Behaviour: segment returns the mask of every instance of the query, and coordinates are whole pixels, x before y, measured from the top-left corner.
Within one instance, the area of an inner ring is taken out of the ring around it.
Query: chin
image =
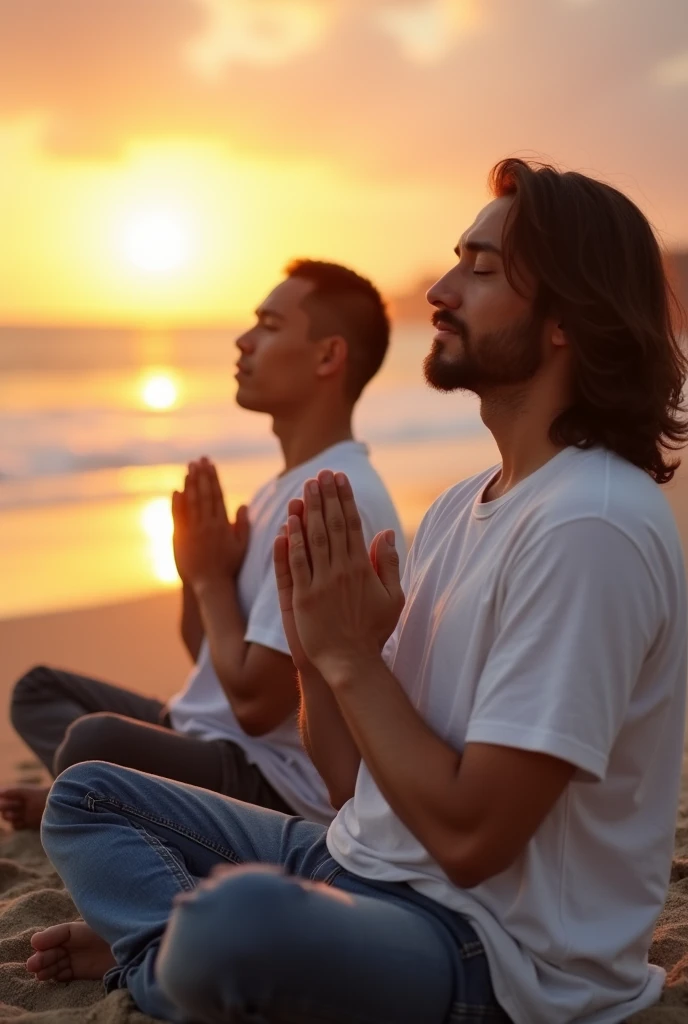
[[[249,411],[264,412],[269,411],[264,408],[264,404],[260,400],[260,396],[253,393],[244,388],[238,387],[235,397],[235,401],[238,406]]]

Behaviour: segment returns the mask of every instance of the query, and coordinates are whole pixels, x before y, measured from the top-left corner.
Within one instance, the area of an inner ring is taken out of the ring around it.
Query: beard
[[[474,340],[465,323],[448,310],[438,310],[432,317],[433,324],[438,327],[448,324],[456,332],[462,343],[461,351],[451,358],[445,354],[446,346],[440,341],[435,341],[423,365],[425,380],[435,390],[446,392],[464,390],[480,395],[494,388],[517,386],[528,382],[535,376],[542,362],[542,316],[532,315],[502,330],[485,333]]]

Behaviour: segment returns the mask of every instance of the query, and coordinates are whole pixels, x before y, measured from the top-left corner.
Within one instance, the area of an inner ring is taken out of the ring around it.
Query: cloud
[[[396,40],[402,52],[409,60],[423,64],[432,64],[442,59],[452,52],[458,41],[468,38],[480,23],[479,11],[475,0],[423,0],[423,2],[403,5],[390,3],[372,10],[372,19],[392,40]]]
[[[202,0],[209,19],[201,35],[189,45],[188,53],[192,66],[204,74],[215,75],[228,65],[235,62],[260,65],[285,64],[302,54],[317,47],[334,22],[331,5],[313,0],[235,0],[229,3],[225,0]]]
[[[482,180],[490,163],[509,152],[530,150],[618,178],[619,183],[651,180],[653,192],[683,194],[682,169],[688,160],[684,83],[686,0],[608,0],[576,4],[568,0],[317,0],[67,0],[0,0],[0,121],[40,115],[45,125],[45,145],[55,153],[86,158],[110,157],[135,140],[174,137],[202,138],[270,158],[297,158],[330,162],[349,172],[385,180],[414,177],[432,184]]]
[[[688,49],[686,51],[661,62],[656,69],[656,79],[662,85],[670,87],[677,86],[688,85]]]

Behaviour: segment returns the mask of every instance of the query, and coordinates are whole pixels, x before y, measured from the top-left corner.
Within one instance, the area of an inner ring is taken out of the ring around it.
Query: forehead
[[[506,220],[513,201],[512,197],[504,197],[493,200],[478,213],[472,225],[464,232],[460,243],[462,247],[473,242],[487,242],[496,246],[501,247]]]
[[[289,277],[276,286],[260,304],[259,310],[268,310],[286,317],[294,314],[299,311],[303,312],[300,305],[313,289],[313,283],[303,278]]]

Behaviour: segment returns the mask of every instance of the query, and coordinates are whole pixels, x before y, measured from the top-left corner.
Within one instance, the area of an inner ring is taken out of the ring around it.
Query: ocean
[[[10,507],[120,496],[125,477],[117,471],[133,468],[180,465],[204,453],[221,462],[238,462],[273,453],[275,446],[267,418],[240,410],[234,403],[235,336],[240,332],[229,329],[181,330],[166,333],[113,329],[68,329],[0,327],[0,507]],[[422,380],[422,361],[430,344],[432,326],[420,324],[397,328],[384,369],[365,393],[356,413],[356,432],[373,447],[396,445],[432,446],[436,441],[482,433],[476,401],[465,395],[444,396],[430,390]],[[170,408],[151,408],[147,401],[167,402],[177,392]]]
[[[247,499],[256,487],[280,468],[279,452],[267,417],[243,411],[234,403],[237,328],[158,331],[114,329],[2,327],[0,339],[0,617],[122,599],[178,583],[171,556],[170,491],[182,483],[186,462],[204,453],[217,461],[230,508]],[[374,462],[391,489],[409,535],[432,499],[453,481],[491,461],[476,399],[464,394],[442,395],[427,388],[421,366],[434,333],[429,323],[397,326],[385,365],[359,402],[355,418],[356,437],[369,443]]]

